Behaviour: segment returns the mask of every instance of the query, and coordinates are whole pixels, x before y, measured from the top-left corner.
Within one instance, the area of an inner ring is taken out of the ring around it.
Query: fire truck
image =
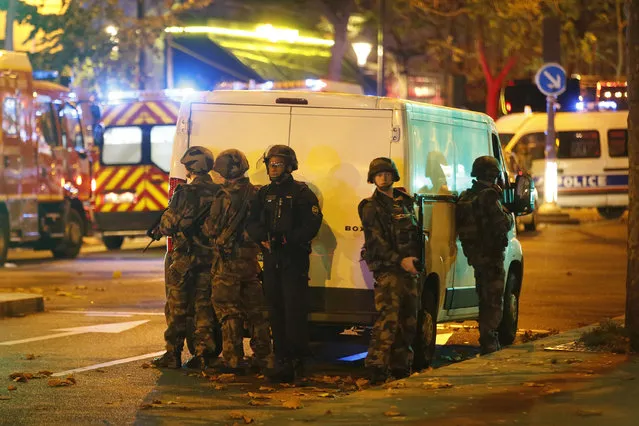
[[[170,89],[157,92],[134,91],[109,93],[109,102],[102,107],[102,118],[95,135],[100,151],[99,161],[94,164],[95,190],[94,210],[97,231],[101,232],[104,245],[112,251],[121,248],[125,237],[145,236],[146,231],[160,216],[168,204],[168,177],[175,126],[181,99],[188,91]]]
[[[26,54],[0,50],[0,106],[2,114],[2,130],[0,134],[0,265],[5,263],[9,247],[27,247],[39,250],[51,250],[55,258],[73,258],[79,253],[83,238],[92,230],[91,197],[91,156],[82,129],[81,114],[73,102],[74,95],[66,88],[53,83],[34,81],[30,62]]]

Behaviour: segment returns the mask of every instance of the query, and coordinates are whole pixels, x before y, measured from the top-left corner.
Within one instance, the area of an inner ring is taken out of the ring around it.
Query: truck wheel
[[[59,243],[51,250],[53,254],[54,258],[63,259],[71,259],[77,257],[81,248],[83,240],[83,223],[81,218],[77,211],[71,209],[68,213],[65,224],[65,235]]]
[[[108,250],[119,250],[123,244],[124,238],[125,237],[119,236],[103,236],[102,239],[105,246]]]
[[[413,345],[414,354],[412,367],[413,371],[420,371],[430,367],[434,360],[435,356],[436,342],[438,305],[437,296],[431,291],[425,290],[422,296],[422,302],[420,310],[418,311],[417,326],[417,333]]]
[[[8,252],[8,248],[10,243],[9,224],[7,219],[4,214],[0,214],[0,266],[4,265],[7,259]]]
[[[612,220],[613,219],[617,219],[621,217],[625,211],[627,209],[624,207],[598,207],[597,210],[598,212],[603,218]]]
[[[514,290],[518,287],[518,279],[517,274],[513,271],[509,271],[504,294],[503,309],[503,317],[498,329],[498,333],[500,345],[505,346],[511,345],[515,340],[518,327],[519,303],[519,293]]]

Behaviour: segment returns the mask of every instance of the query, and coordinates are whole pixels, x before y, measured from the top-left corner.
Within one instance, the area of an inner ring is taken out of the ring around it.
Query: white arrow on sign
[[[560,89],[561,87],[561,76],[559,75],[558,74],[555,78],[549,71],[545,70],[547,71],[543,71],[544,76],[549,79],[551,83],[549,86],[550,89]]]
[[[0,342],[0,346],[9,346],[56,338],[82,334],[91,333],[119,333],[136,327],[142,324],[149,322],[149,320],[143,320],[139,321],[135,321],[118,323],[105,324],[89,326],[69,328],[56,329],[52,331],[61,331],[63,332],[49,335],[17,340],[2,342]]]

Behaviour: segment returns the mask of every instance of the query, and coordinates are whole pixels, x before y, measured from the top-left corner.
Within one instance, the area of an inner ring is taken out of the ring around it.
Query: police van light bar
[[[161,98],[170,98],[176,100],[181,100],[194,92],[194,88],[182,88],[178,89],[167,89],[160,91],[141,91],[137,90],[123,91],[112,91],[108,93],[108,101],[111,103],[115,103],[128,100],[136,100],[140,101]]]
[[[36,80],[53,80],[58,78],[59,76],[59,72],[54,70],[34,70],[33,73],[33,78]]]

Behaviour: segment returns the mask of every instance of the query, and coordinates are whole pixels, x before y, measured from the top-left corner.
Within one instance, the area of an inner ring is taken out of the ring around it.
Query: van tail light
[[[169,177],[169,186],[168,195],[169,203],[178,185],[187,182],[183,179],[173,177]],[[173,248],[173,242],[171,237],[166,237],[167,243],[167,252],[172,252]]]

